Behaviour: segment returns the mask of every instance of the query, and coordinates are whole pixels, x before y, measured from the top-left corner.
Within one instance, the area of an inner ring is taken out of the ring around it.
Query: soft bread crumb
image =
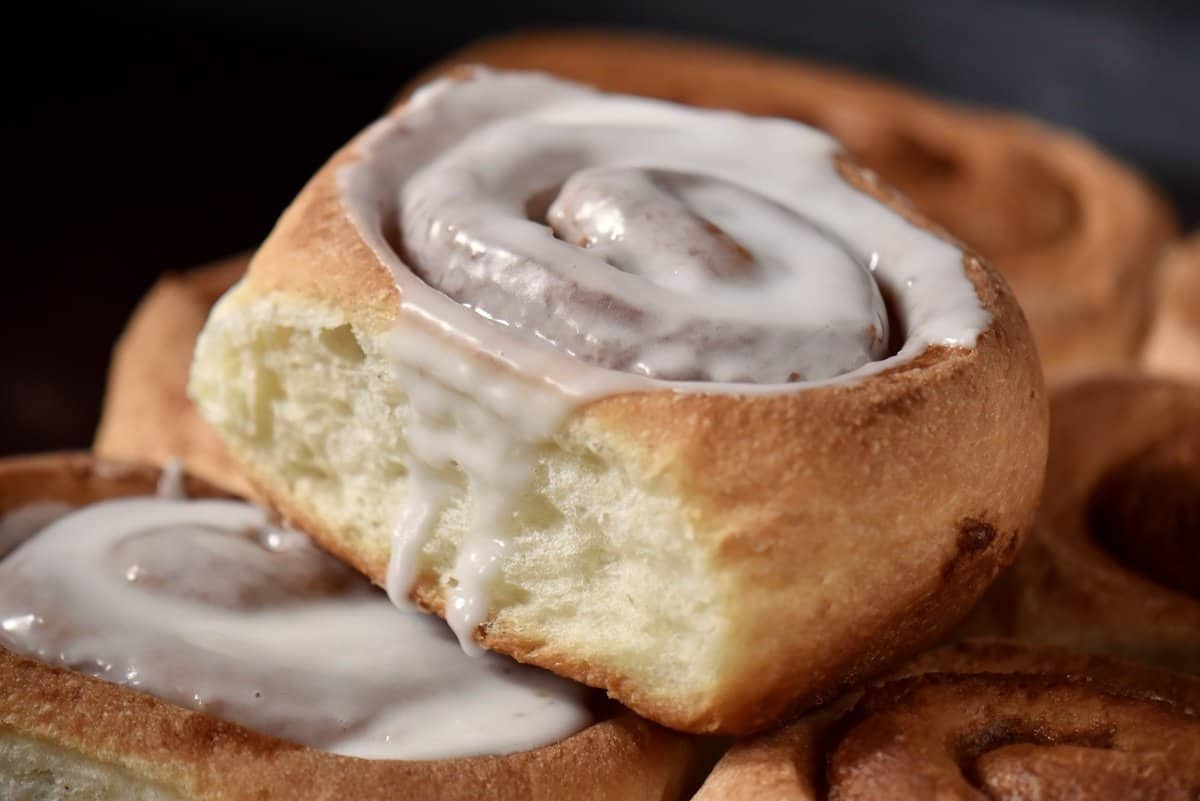
[[[540,448],[532,480],[517,509],[505,561],[492,594],[491,633],[522,642],[529,652],[548,642],[578,663],[600,665],[656,695],[699,702],[721,676],[731,622],[719,614],[718,587],[675,499],[634,482],[620,464],[568,429]],[[331,529],[318,538],[380,581],[388,557],[390,532],[406,496],[405,429],[413,413],[383,354],[381,338],[356,329],[330,308],[277,293],[243,302],[237,292],[223,300],[200,340],[191,389],[202,411],[272,498],[286,498],[293,514]],[[438,607],[467,524],[472,497],[462,472],[457,473],[454,496],[422,552],[421,570],[434,579],[432,605]]]

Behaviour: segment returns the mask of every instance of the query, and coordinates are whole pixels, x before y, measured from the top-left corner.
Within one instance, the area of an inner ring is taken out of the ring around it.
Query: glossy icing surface
[[[265,733],[324,750],[366,758],[425,759],[522,751],[559,741],[590,723],[585,688],[498,656],[465,657],[449,630],[437,619],[398,611],[359,575],[313,546],[303,534],[271,525],[263,509],[242,502],[139,496],[94,504],[58,518],[0,563],[0,643],[11,650],[147,692],[179,705],[197,709]]]
[[[964,253],[848,183],[838,169],[839,146],[829,136],[799,124],[598,92],[543,75],[476,70],[463,77],[436,81],[362,135],[338,177],[346,214],[401,290],[401,309],[388,348],[398,386],[414,407],[406,426],[408,495],[395,526],[387,589],[401,603],[419,569],[420,552],[461,476],[473,499],[470,527],[445,590],[447,617],[467,649],[490,611],[489,589],[504,558],[514,505],[527,485],[539,446],[550,441],[573,410],[596,398],[639,391],[757,394],[802,391],[821,384],[860,380],[914,358],[931,345],[970,348],[990,320],[964,270]]]

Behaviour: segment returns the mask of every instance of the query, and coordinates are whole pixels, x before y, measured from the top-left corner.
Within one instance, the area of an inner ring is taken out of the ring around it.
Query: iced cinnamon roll
[[[460,64],[483,63],[502,68],[543,70],[610,91],[627,92],[691,104],[794,119],[824,129],[839,139],[854,159],[898,188],[924,213],[996,264],[1013,288],[1028,319],[1047,375],[1052,378],[1135,362],[1149,323],[1155,274],[1176,225],[1168,205],[1141,177],[1079,138],[1018,117],[963,108],[880,81],[813,64],[707,44],[641,36],[580,32],[523,33],[482,41],[461,51],[430,72],[437,75]]]
[[[1115,660],[1001,642],[970,642],[927,653],[859,697],[849,698],[776,731],[737,743],[718,764],[695,797],[697,801],[771,798],[777,801],[884,801],[904,801],[922,799],[1019,801],[1023,799],[1191,799],[1200,789],[1200,680]]]
[[[246,799],[272,797],[384,799],[427,794],[432,786],[445,798],[499,797],[674,798],[682,791],[693,752],[689,743],[610,705],[597,704],[587,688],[498,656],[471,659],[436,618],[400,612],[360,575],[313,546],[304,535],[275,524],[263,509],[235,498],[183,494],[201,487],[165,472],[154,493],[155,471],[82,457],[45,457],[0,462],[0,526],[56,503],[57,511],[0,562],[0,789],[6,797]]]
[[[1013,635],[1029,641],[1140,660],[1179,670],[1200,673],[1200,561],[1196,557],[1196,538],[1200,530],[1200,386],[1130,374],[1090,379],[1058,390],[1052,400],[1051,443],[1045,493],[1035,530],[1013,569],[994,587],[968,625],[970,631]]]
[[[411,602],[445,616],[467,649],[484,646],[598,687],[650,719],[688,731],[752,731],[859,680],[953,624],[1012,555],[1031,519],[1044,463],[1046,411],[1034,347],[1015,301],[995,270],[937,233],[823,133],[794,123],[604,93],[539,74],[473,70],[432,84],[350,143],[305,188],[256,255],[245,279],[218,304],[198,340],[191,394],[257,488],[320,544],[366,573],[402,607]]]
[[[115,347],[109,370],[101,420],[92,450],[101,457],[165,465],[178,460],[189,472],[214,484],[245,495],[251,493],[219,438],[199,415],[186,393],[187,378],[197,337],[215,301],[244,275],[250,256],[244,253],[217,263],[160,278],[139,303]]]
[[[1174,245],[1159,276],[1153,320],[1142,357],[1142,365],[1149,372],[1195,381],[1200,379],[1200,233],[1196,233]]]

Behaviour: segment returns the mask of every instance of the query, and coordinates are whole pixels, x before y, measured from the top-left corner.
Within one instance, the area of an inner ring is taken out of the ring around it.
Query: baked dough
[[[501,68],[544,70],[609,91],[638,94],[701,106],[795,119],[831,132],[855,159],[904,193],[924,214],[994,262],[1012,286],[1031,326],[1047,377],[1051,380],[1136,361],[1149,322],[1155,274],[1175,229],[1174,215],[1165,200],[1142,177],[1079,137],[1018,116],[973,109],[934,99],[887,82],[811,63],[694,41],[582,31],[545,31],[502,36],[472,44],[426,73],[439,74],[463,64],[481,63]]]
[[[161,466],[177,459],[193,474],[244,496],[251,492],[219,438],[199,415],[185,392],[195,341],[215,301],[245,273],[251,254],[239,254],[217,263],[161,277],[139,303],[114,349],[101,418],[93,447],[97,455],[112,459],[147,462]]]
[[[1192,381],[1200,381],[1200,233],[1194,233],[1189,237],[1173,245],[1158,280],[1153,321],[1143,354],[1143,367],[1150,372]]]
[[[367,760],[333,755],[279,740],[127,688],[0,650],[0,798],[235,801],[303,795],[305,799],[390,799],[428,796],[434,787],[438,798],[559,799],[563,798],[672,800],[684,794],[698,762],[695,744],[612,706],[600,721],[557,744],[507,756],[418,761]],[[0,515],[33,502],[52,501],[81,505],[113,497],[153,493],[160,473],[150,467],[98,460],[81,453],[0,460]],[[184,484],[191,495],[213,493],[211,486],[187,477]]]
[[[344,148],[304,189],[256,255],[246,279],[219,303],[200,338],[192,375],[192,394],[259,492],[326,548],[384,586],[395,531],[414,525],[426,534],[408,580],[392,594],[452,618],[478,599],[463,590],[462,563],[496,565],[482,615],[460,626],[463,638],[599,688],[651,720],[689,732],[750,732],[831,696],[931,640],[960,618],[1016,549],[1033,517],[1044,462],[1047,413],[1034,346],[1016,302],[996,271],[970,254],[955,252],[948,266],[951,290],[920,295],[936,304],[963,293],[988,322],[971,347],[921,342],[914,326],[897,358],[865,366],[863,373],[810,385],[754,386],[659,382],[586,364],[489,322],[434,291],[406,268],[389,244],[392,222],[371,223],[396,193],[385,177],[395,160],[371,172],[374,149],[421,143],[401,110]],[[827,191],[873,211],[943,255],[948,252],[888,190],[840,156],[818,166],[829,173]],[[555,380],[512,364],[534,347],[564,382],[578,376],[627,389],[567,402],[561,417]],[[379,193],[364,212],[345,192],[358,180]],[[458,448],[438,472],[411,454]],[[544,89],[545,78],[465,75],[457,80],[528,82]],[[692,110],[637,107],[647,114],[690,115]],[[433,505],[427,481],[443,492]],[[721,125],[756,125],[726,116]],[[487,520],[480,546],[479,515]]]
[[[694,801],[732,801],[769,798],[778,801],[956,799],[1070,799],[1189,798],[1200,786],[1200,725],[1194,712],[1200,704],[1200,680],[1115,660],[1001,641],[974,641],[925,653],[862,696],[851,696],[779,730],[736,743],[710,774]]]
[[[1178,381],[1130,373],[1095,377],[1058,389],[1051,400],[1051,443],[1045,493],[1035,529],[1013,568],[989,591],[965,631],[1015,636],[1028,641],[1139,660],[1177,670],[1200,673],[1200,565],[1196,560],[1195,535],[1200,526],[1200,387]]]

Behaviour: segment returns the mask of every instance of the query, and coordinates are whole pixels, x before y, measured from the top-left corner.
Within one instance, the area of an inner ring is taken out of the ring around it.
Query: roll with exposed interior
[[[192,397],[258,489],[320,544],[387,587],[397,604],[416,603],[446,616],[461,638],[598,687],[652,720],[689,731],[746,732],[838,692],[934,637],[960,617],[1013,554],[1032,518],[1045,458],[1046,408],[1034,346],[1019,308],[996,271],[937,232],[823,134],[793,123],[603,94],[537,74],[470,71],[431,85],[350,143],[302,191],[255,257],[246,278],[218,304],[199,340],[191,381]]]
[[[694,742],[646,722],[580,686],[496,655],[476,660],[464,654],[440,620],[401,613],[361,576],[317,549],[303,535],[274,524],[266,511],[173,472],[73,454],[0,461],[0,530],[13,550],[0,564],[0,797],[15,798],[246,801],[268,797],[386,799],[429,796],[452,799],[511,798],[675,799],[687,790],[699,760]]]

